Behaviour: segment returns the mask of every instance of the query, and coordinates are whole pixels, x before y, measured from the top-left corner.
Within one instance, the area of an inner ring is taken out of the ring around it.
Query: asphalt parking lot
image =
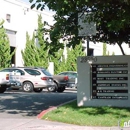
[[[0,95],[1,104],[0,107],[0,117],[5,118],[36,118],[37,115],[42,112],[42,111],[54,106],[57,106],[63,103],[73,100],[77,98],[77,91],[73,90],[66,90],[62,93],[60,93],[54,92],[54,93],[43,90],[43,92],[39,93],[31,92],[33,93],[28,93],[20,91],[6,91],[5,93],[1,94]]]

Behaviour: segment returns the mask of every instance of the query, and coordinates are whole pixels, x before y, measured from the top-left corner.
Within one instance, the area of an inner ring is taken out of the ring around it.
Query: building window
[[[10,24],[11,20],[11,15],[10,14],[6,14],[6,19]]]

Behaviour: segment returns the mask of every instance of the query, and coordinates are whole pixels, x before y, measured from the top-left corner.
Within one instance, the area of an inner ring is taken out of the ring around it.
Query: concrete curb
[[[51,111],[56,109],[61,106],[67,104],[76,100],[76,99],[69,101],[61,104],[57,106],[54,106],[42,111],[38,116],[37,114],[37,118],[40,119],[46,114]]]

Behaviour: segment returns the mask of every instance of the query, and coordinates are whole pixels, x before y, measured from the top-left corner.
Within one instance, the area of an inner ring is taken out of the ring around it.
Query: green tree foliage
[[[78,46],[78,44],[74,47],[76,48],[71,48],[67,47],[67,56],[65,60],[65,55],[62,53],[64,53],[64,49],[60,49],[59,51],[54,53],[54,54],[51,58],[51,62],[54,62],[54,69],[55,67],[54,73],[57,74],[64,71],[77,71],[77,57],[80,56],[85,56],[85,52],[82,51],[82,44],[79,44]]]
[[[36,37],[34,33],[32,38],[32,40],[27,32],[26,37],[26,45],[25,50],[22,50],[22,54],[24,62],[24,65],[27,66],[32,66],[43,67],[47,68],[48,66],[49,61],[48,60],[48,50],[49,50],[46,44],[48,43],[44,40],[44,24],[42,22],[42,18],[40,14],[38,17],[38,29],[36,31]],[[37,42],[34,41],[37,39]]]
[[[34,33],[32,39],[30,37],[28,33],[26,33],[26,45],[25,49],[21,51],[24,62],[24,66],[37,66],[37,65],[40,61],[39,62],[39,58],[36,45],[35,44],[35,38]]]
[[[107,44],[105,43],[103,43],[103,56],[109,56],[109,54],[110,56],[109,51],[107,51]],[[113,53],[112,51],[112,55],[115,55],[114,51]]]
[[[82,44],[81,42],[78,46],[78,44],[73,48],[68,48],[67,51],[67,57],[66,64],[68,71],[77,71],[77,57],[80,56],[85,56],[85,52],[83,52],[82,48]]]
[[[106,43],[103,43],[103,56],[104,56],[108,55],[106,54],[107,52],[107,47]]]
[[[45,0],[40,1],[30,0],[32,4],[31,8],[35,7],[35,5],[37,9],[44,9],[45,5],[46,5],[52,10],[56,12],[55,17],[56,22],[51,30],[51,40],[58,49],[57,45],[62,45],[56,41],[60,38],[66,38],[66,36],[68,36],[69,44],[67,44],[71,46],[71,45],[75,46],[78,42],[79,43],[80,39],[78,36],[78,27],[79,29],[78,22],[78,13],[82,13],[87,12],[89,15],[86,20],[87,22],[91,22],[92,21],[96,23],[97,31],[97,32],[96,36],[89,37],[90,40],[95,42],[101,42],[109,44],[113,44],[117,43],[119,46],[121,50],[123,55],[125,55],[124,51],[121,45],[124,42],[130,44],[130,14],[129,16],[130,8],[130,0],[104,0],[106,1],[100,0],[81,0],[83,1],[77,0],[65,0],[59,1],[55,0],[51,1]]]
[[[8,37],[6,33],[6,31],[3,26],[4,21],[0,21],[0,68],[4,68],[12,66],[11,65],[11,59],[15,52],[15,51],[11,53],[9,41]]]
[[[37,36],[36,37],[38,41],[37,45],[37,49],[40,61],[40,64],[37,66],[41,66],[47,68],[49,64],[48,54],[49,48],[50,47],[46,44],[50,44],[47,42],[47,39],[46,41],[44,35],[45,37],[44,26],[45,25],[42,20],[42,16],[40,15],[38,15],[38,23]]]
[[[115,55],[114,51],[113,53],[112,51],[112,55]]]
[[[66,63],[65,58],[63,54],[64,49],[63,51],[63,49],[58,50],[60,51],[54,52],[54,54],[51,58],[51,62],[54,62],[54,73],[57,74],[61,72],[66,70]]]

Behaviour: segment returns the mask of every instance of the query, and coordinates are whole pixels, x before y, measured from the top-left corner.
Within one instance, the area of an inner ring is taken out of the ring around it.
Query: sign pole
[[[87,36],[87,56],[89,56],[89,36]]]

